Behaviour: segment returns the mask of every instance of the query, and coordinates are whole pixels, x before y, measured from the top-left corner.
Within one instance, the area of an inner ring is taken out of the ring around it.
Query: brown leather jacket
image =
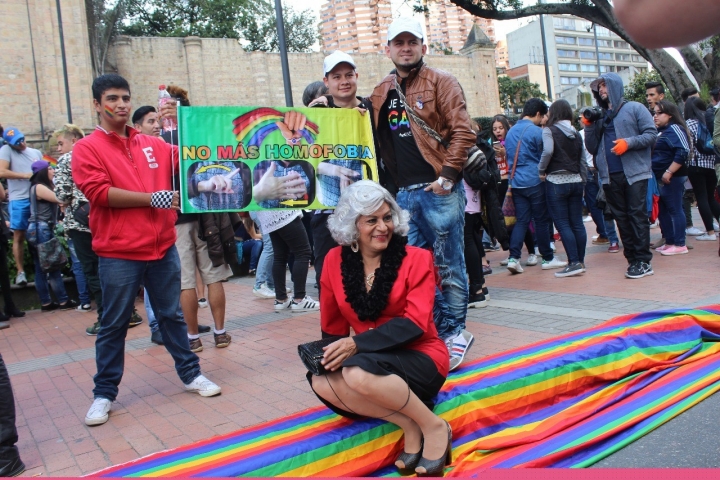
[[[471,120],[467,112],[463,90],[455,77],[448,73],[428,66],[423,63],[417,68],[412,70],[408,77],[405,92],[406,99],[415,112],[449,144],[449,149],[444,147],[409,118],[411,129],[419,150],[424,158],[435,170],[437,175],[458,182],[470,148],[475,145],[476,137],[471,128]],[[394,69],[374,90],[370,98],[373,108],[373,118],[377,131],[380,148],[380,156],[393,179],[397,180],[397,166],[387,118],[380,118],[381,110],[387,99],[389,91],[395,88],[393,78],[396,74]],[[417,108],[418,100],[422,101],[423,109]]]

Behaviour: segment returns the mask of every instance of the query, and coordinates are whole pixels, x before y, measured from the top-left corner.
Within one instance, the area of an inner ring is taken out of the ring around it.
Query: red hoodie
[[[73,163],[72,174],[75,182],[91,203],[90,228],[93,237],[92,246],[97,256],[142,261],[160,260],[177,239],[174,226],[177,216],[175,211],[149,207],[127,208],[110,208],[108,201],[108,192],[111,187],[137,192],[152,193],[161,190],[172,190],[173,162],[177,171],[177,148],[168,144],[160,138],[141,134],[131,127],[127,127],[128,138],[123,138],[98,126],[93,133],[77,142],[73,150]]]

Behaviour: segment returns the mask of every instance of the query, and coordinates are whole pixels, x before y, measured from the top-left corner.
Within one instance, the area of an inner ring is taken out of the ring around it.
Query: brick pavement
[[[212,335],[203,335],[205,350],[200,353],[202,371],[223,387],[223,394],[209,399],[185,392],[165,349],[151,343],[146,323],[128,331],[125,374],[108,423],[93,428],[84,425],[84,416],[90,404],[94,363],[94,339],[83,332],[95,315],[75,311],[44,313],[32,310],[24,319],[13,319],[11,328],[0,331],[0,349],[11,373],[18,411],[19,449],[28,469],[24,476],[76,476],[256,424],[319,405],[304,379],[304,369],[296,356],[296,344],[318,338],[319,314],[274,314],[271,301],[258,299],[251,294],[253,278],[233,278],[226,285],[228,304],[228,327],[234,342],[226,349],[214,349]],[[525,274],[512,276],[498,264],[505,254],[499,251],[488,254],[495,272],[488,278],[491,299],[487,308],[469,311],[467,327],[477,338],[468,358],[473,359],[601,323],[612,316],[639,311],[720,302],[717,294],[720,281],[712,274],[720,265],[716,242],[693,242],[695,249],[686,256],[654,258],[655,276],[639,280],[628,280],[622,276],[627,265],[622,254],[608,254],[605,247],[589,246],[587,260],[588,272],[582,277],[559,279],[538,266],[526,268]],[[200,310],[201,323],[210,324],[210,309]],[[310,295],[317,292],[309,285]],[[140,300],[137,308],[144,313]],[[660,234],[652,230],[653,239]]]

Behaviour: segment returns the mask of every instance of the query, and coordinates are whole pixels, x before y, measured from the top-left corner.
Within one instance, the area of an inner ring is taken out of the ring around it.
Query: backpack
[[[715,149],[712,135],[704,123],[698,121],[698,125],[696,138],[695,145],[696,149],[702,154],[709,155],[715,155]]]

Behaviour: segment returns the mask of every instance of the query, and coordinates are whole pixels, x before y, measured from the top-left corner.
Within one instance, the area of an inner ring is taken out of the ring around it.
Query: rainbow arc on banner
[[[245,113],[233,121],[233,132],[236,136],[237,140],[246,146],[260,146],[269,134],[279,129],[278,123],[283,123],[285,114],[272,108],[262,107]],[[300,130],[301,137],[306,140],[308,144],[313,144],[319,132],[319,126],[312,122],[306,121],[304,129]]]
[[[451,374],[438,397],[435,411],[453,427],[453,461],[445,476],[478,476],[487,468],[558,467],[586,467],[611,454],[720,390],[720,304],[698,309],[657,311],[619,317],[596,327],[505,352],[469,363]],[[277,420],[103,470],[92,476],[115,477],[208,477],[223,476],[278,477],[399,476],[392,463],[402,447],[400,430],[382,420],[351,421],[336,415],[324,407],[317,407]]]

